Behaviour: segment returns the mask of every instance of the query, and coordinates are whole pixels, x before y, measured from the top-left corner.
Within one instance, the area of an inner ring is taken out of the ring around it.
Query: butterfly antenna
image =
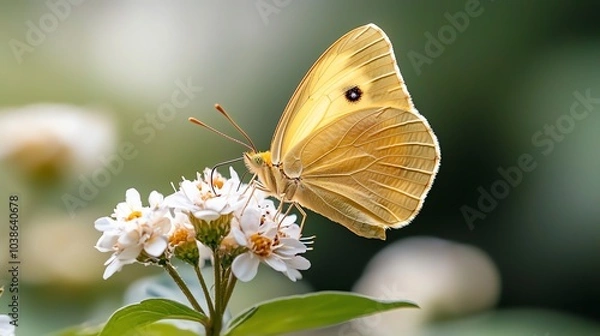
[[[223,108],[220,104],[215,104],[215,108],[225,117],[248,142],[251,146],[253,151],[257,153],[257,148],[251,139],[248,135],[231,117]]]
[[[203,127],[225,138],[241,145],[251,150],[252,151],[256,151],[252,143],[252,147],[249,145],[218,130],[197,119],[193,117],[189,117],[188,120],[193,123]]]
[[[211,169],[210,177],[210,181],[211,189],[213,193],[215,196],[219,196],[216,192],[216,191],[214,187],[214,172],[215,172],[217,168],[236,162],[243,160],[243,157],[239,157],[241,158],[238,158],[218,163]]]

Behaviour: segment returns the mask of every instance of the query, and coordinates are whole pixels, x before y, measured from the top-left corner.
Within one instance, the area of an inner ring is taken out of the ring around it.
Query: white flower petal
[[[126,202],[131,208],[133,210],[142,208],[142,204],[140,195],[138,191],[134,188],[131,188],[126,191]]]
[[[227,214],[232,213],[233,209],[230,205],[228,199],[224,196],[220,196],[222,197],[216,197],[210,198],[205,201],[205,207],[209,209],[212,209],[222,214]]]
[[[274,239],[278,232],[277,227],[277,225],[273,222],[264,222],[262,230],[263,230],[263,234],[262,235],[272,240]]]
[[[296,239],[290,238],[280,238],[280,246],[277,250],[278,254],[286,255],[287,256],[291,256],[302,253],[306,252],[307,248],[303,243]]]
[[[259,260],[252,253],[248,252],[242,254],[235,258],[232,264],[232,270],[234,274],[240,281],[247,282],[251,280],[256,276],[258,269],[259,264]]]
[[[171,225],[172,227],[171,220],[167,217],[159,217],[153,224],[154,230],[158,232],[166,234],[167,233],[171,230]]]
[[[113,252],[114,250],[114,246],[117,242],[119,235],[115,235],[107,234],[106,233],[101,236],[97,242],[95,247],[98,251],[103,252]]]
[[[301,235],[301,230],[299,225],[294,224],[287,226],[283,226],[283,223],[280,231],[284,234],[289,237],[296,239],[300,239]]]
[[[122,203],[117,204],[114,210],[114,217],[118,220],[124,220],[131,214],[132,210],[130,206],[125,202],[120,202]]]
[[[164,206],[184,210],[191,211],[195,206],[189,198],[182,192],[176,192],[164,198],[163,203]]]
[[[302,274],[297,270],[289,267],[285,273],[288,278],[292,281],[296,282],[297,280],[302,279]]]
[[[107,279],[111,276],[118,271],[122,269],[123,264],[121,264],[117,258],[112,258],[108,260],[110,261],[107,265],[107,266],[103,275],[103,279],[105,280]]]
[[[193,213],[194,217],[207,221],[211,221],[215,220],[220,217],[220,213],[214,210],[210,210],[206,209],[208,210],[202,210],[196,211]]]
[[[128,246],[135,245],[139,244],[140,236],[139,232],[136,230],[127,230],[129,231],[125,232],[119,236],[117,241],[119,245],[124,246]]]
[[[244,212],[240,219],[240,226],[244,233],[248,236],[258,232],[260,223],[261,216],[260,212],[256,209],[252,208],[247,208]]]
[[[143,245],[137,245],[133,246],[130,246],[123,249],[117,256],[119,260],[124,261],[130,261],[127,263],[133,263],[140,254],[143,249]]]
[[[294,214],[290,215],[289,215],[284,218],[281,223],[281,226],[286,227],[288,227],[292,225],[296,222],[297,216]],[[299,227],[297,224],[296,226],[299,228]]]
[[[101,217],[94,222],[94,225],[95,229],[102,232],[110,230],[115,229],[117,225],[117,222],[113,220],[109,217]]]
[[[144,250],[150,255],[156,257],[160,256],[166,249],[168,245],[168,241],[166,237],[162,236],[160,236],[148,241],[144,246]]]
[[[301,270],[306,270],[310,268],[311,264],[309,260],[301,256],[296,256],[286,261],[286,264],[290,267],[294,269]]]
[[[259,203],[259,207],[263,209],[272,213],[274,212],[275,208],[274,202],[270,199],[264,199]]]
[[[279,258],[275,256],[272,255],[264,259],[264,262],[274,269],[274,270],[282,272],[287,270],[287,266],[285,262]]]
[[[180,187],[181,192],[193,203],[197,202],[195,201],[199,199],[200,199],[200,191],[197,186],[193,182],[188,180],[185,180],[181,182]]]
[[[149,203],[151,208],[155,209],[159,208],[164,199],[163,195],[162,194],[157,192],[158,191],[152,191],[149,196]]]
[[[239,177],[236,171],[230,165],[229,169],[230,177],[229,181],[234,181],[236,185],[237,184],[239,183]]]
[[[232,227],[231,230],[232,233],[236,242],[241,246],[247,246],[248,242],[247,241],[246,235],[237,227]]]

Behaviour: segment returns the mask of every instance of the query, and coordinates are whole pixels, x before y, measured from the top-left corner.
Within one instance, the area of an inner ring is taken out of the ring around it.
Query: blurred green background
[[[170,182],[193,177],[205,167],[240,156],[244,148],[187,122],[191,115],[233,135],[238,136],[212,106],[220,102],[263,150],[268,148],[272,132],[287,101],[310,66],[329,45],[352,28],[371,22],[383,28],[393,43],[398,63],[417,108],[430,122],[442,145],[442,167],[420,215],[405,229],[389,231],[387,242],[363,239],[311,212],[305,233],[317,235],[314,251],[306,255],[313,263],[301,285],[283,282],[281,292],[333,289],[351,290],[372,257],[388,244],[415,236],[430,236],[474,246],[489,256],[499,273],[501,287],[498,300],[489,307],[499,314],[489,331],[521,322],[520,308],[542,314],[529,329],[509,329],[516,335],[564,335],[584,324],[581,334],[598,332],[600,288],[600,131],[600,4],[596,1],[349,1],[244,1],[233,3],[212,1],[48,1],[1,2],[0,10],[0,109],[1,151],[0,189],[5,200],[12,192],[20,195],[21,249],[21,335],[33,335],[89,320],[100,322],[119,305],[124,286],[138,278],[158,271],[133,265],[106,281],[101,280],[105,256],[92,248],[100,235],[92,229],[95,218],[109,215],[129,187],[136,187],[145,199],[151,190],[171,193]],[[73,134],[62,150],[82,145],[79,152],[45,155],[55,140],[52,136],[28,143],[31,120],[20,123],[17,116],[27,114],[29,104],[69,104],[95,116],[66,126],[51,117],[31,132],[39,137],[46,126]],[[78,196],[83,182],[104,166],[102,161],[128,144],[135,155],[109,174],[104,186],[73,210],[65,206],[65,195]],[[524,153],[533,158],[536,167],[504,191],[498,170],[516,166]],[[180,98],[189,100],[153,123],[177,90],[186,85],[194,87]],[[581,121],[568,116],[579,95],[594,97]],[[495,185],[501,195],[493,209],[478,209],[478,199]],[[477,323],[452,324],[458,334],[493,334]],[[270,285],[256,281],[241,287],[240,294],[252,291],[273,295]],[[1,263],[7,265],[7,224],[0,225]],[[480,212],[477,218],[465,219],[465,205]],[[467,13],[469,20],[450,26],[459,13]],[[7,295],[0,298],[0,313],[6,312]],[[563,318],[569,321],[565,330],[553,324]],[[3,270],[0,285],[10,281]],[[7,218],[6,206],[2,206],[2,218]]]

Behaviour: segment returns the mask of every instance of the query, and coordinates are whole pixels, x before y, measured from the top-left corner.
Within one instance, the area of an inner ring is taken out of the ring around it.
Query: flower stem
[[[230,269],[227,270],[227,275],[228,283],[226,287],[223,304],[225,308],[228,304],[229,300],[230,300],[236,284],[237,278],[232,273]]]
[[[215,314],[215,310],[211,296],[205,280],[200,268],[199,268],[197,264],[193,266],[197,276],[197,277],[200,283],[207,303],[210,315],[212,318]]]
[[[221,278],[222,272],[221,258],[220,257],[219,251],[214,251],[213,255],[214,255],[213,267],[214,271],[214,284],[215,288],[214,313],[210,318],[211,322],[211,329],[209,332],[207,329],[207,336],[218,336],[221,330],[223,313],[224,310],[221,306],[223,294],[222,282]]]
[[[194,309],[203,314],[206,315],[205,313],[183,280],[171,263],[167,261],[163,265],[163,266],[167,272],[173,279],[177,285],[186,297]]]

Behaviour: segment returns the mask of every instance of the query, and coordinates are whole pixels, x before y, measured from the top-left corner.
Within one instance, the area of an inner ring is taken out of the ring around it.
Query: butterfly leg
[[[278,225],[278,227],[280,226],[284,218],[290,215],[291,211],[294,207],[298,208],[298,206],[294,203],[280,201],[276,212],[276,217],[278,217],[281,215]],[[283,212],[283,208],[285,203],[290,203],[290,204],[284,214]]]
[[[247,200],[242,208],[242,210],[240,214],[240,216],[243,215],[245,210],[249,204],[250,200],[251,200],[255,190],[256,190],[256,186],[252,186],[250,194]],[[244,191],[247,192],[247,191],[248,190]]]
[[[289,205],[286,211],[282,214],[283,204],[286,202],[280,201],[276,214],[276,216],[282,215],[280,218],[278,225],[278,229],[280,227],[283,221],[283,219],[289,215],[293,206],[292,204]]]
[[[285,218],[290,214],[292,209],[296,208],[302,217],[300,225],[300,232],[302,232],[305,221],[307,215],[306,213],[297,202],[292,202],[288,207],[287,209],[279,221],[278,225],[278,229],[282,223],[284,218]],[[281,201],[278,207],[277,214],[278,215],[282,213],[283,205],[285,202]]]
[[[248,189],[251,189],[250,194],[247,200],[242,209],[241,214],[242,215],[249,204],[254,194],[254,193],[257,189],[263,191],[267,191],[260,183],[257,179],[256,181],[256,175],[254,175],[250,181],[250,182],[244,191],[244,194],[248,192]]]
[[[298,205],[299,204],[294,202],[293,204],[295,208],[299,211],[302,217],[300,225],[300,232],[304,232],[303,231],[304,224],[307,216],[307,213]],[[291,206],[290,207],[291,209]]]
[[[277,207],[276,213],[275,214],[275,218],[281,214],[282,214],[282,212],[284,203],[281,199],[283,198],[279,198],[279,203]],[[289,209],[288,209],[282,218],[286,216],[289,212]]]
[[[258,183],[256,174],[254,174],[248,183],[243,193],[243,194],[247,193],[249,188],[255,188],[259,186],[255,185]],[[239,191],[239,188],[242,184],[241,180],[238,188]],[[250,196],[254,195],[253,194],[253,190],[251,194]]]

